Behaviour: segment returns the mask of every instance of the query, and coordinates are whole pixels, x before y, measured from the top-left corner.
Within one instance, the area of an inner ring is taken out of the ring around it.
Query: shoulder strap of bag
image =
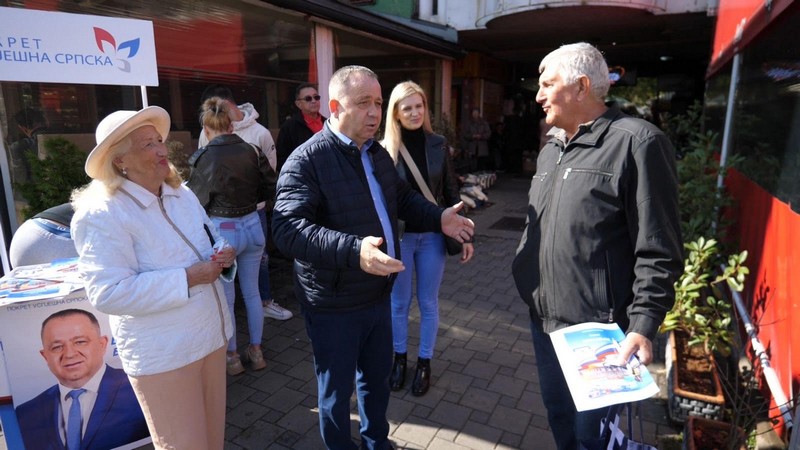
[[[260,160],[263,156],[263,158],[267,158],[266,157],[259,146],[251,143],[248,143],[252,146]]]
[[[430,202],[437,204],[427,184],[424,180],[417,166],[408,152],[404,144],[401,144],[399,151],[413,175],[416,182],[423,194]]]

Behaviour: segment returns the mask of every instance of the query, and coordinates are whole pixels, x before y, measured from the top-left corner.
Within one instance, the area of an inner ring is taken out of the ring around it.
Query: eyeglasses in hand
[[[313,96],[309,95],[304,97],[298,99],[298,100],[302,100],[306,102],[317,101],[318,101],[322,98],[321,97],[320,95],[315,95]]]

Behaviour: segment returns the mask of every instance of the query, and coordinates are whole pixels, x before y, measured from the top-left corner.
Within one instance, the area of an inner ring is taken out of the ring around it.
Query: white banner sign
[[[0,81],[13,81],[122,85],[158,86],[157,66],[153,27],[150,21],[64,13],[16,8],[0,7]]]

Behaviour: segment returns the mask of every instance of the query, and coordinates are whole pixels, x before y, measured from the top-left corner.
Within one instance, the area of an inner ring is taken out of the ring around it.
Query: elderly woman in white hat
[[[210,239],[219,240],[220,235],[193,193],[181,183],[181,179],[167,158],[167,149],[164,143],[170,128],[170,117],[163,108],[152,106],[139,111],[118,111],[103,119],[96,129],[97,145],[88,156],[84,170],[94,180],[85,187],[74,192],[72,202],[75,209],[72,230],[89,299],[98,310],[109,314],[111,327],[122,363],[144,412],[156,448],[201,449],[221,449],[224,443],[226,381],[225,376],[225,349],[232,332],[231,320],[219,278],[224,268],[232,265],[235,255],[231,248],[215,253]]]

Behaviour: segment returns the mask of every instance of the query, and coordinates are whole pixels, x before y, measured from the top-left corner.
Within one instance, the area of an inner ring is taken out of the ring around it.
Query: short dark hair
[[[88,318],[93,325],[97,328],[99,335],[100,331],[100,326],[98,321],[95,315],[88,311],[75,308],[67,309],[55,312],[49,316],[43,321],[40,333],[40,337],[43,337],[43,333],[46,326],[52,319],[63,318],[68,317],[74,315],[83,315]]]
[[[234,97],[230,88],[224,85],[220,84],[212,84],[207,87],[203,92],[201,99],[201,105],[210,98],[214,97],[218,97],[224,100],[227,100],[235,103]]]
[[[15,114],[14,119],[18,125],[29,129],[33,129],[39,126],[45,126],[47,123],[44,114],[38,110],[30,107],[26,107]]]
[[[295,90],[295,99],[298,99],[301,91],[304,89],[309,88],[313,88],[318,91],[318,88],[316,84],[308,82],[304,82],[297,86]]]

